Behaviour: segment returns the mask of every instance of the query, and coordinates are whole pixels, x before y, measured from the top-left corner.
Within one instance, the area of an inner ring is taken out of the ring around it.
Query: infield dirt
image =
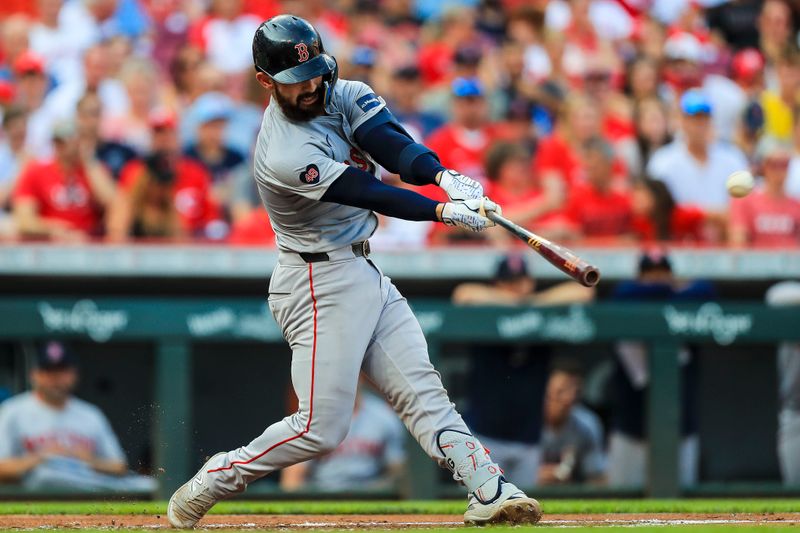
[[[268,515],[209,515],[199,524],[199,528],[222,529],[349,529],[405,529],[455,527],[463,524],[460,515]],[[540,524],[552,526],[607,526],[698,525],[765,525],[800,526],[800,513],[757,513],[698,514],[656,513],[652,514],[561,514],[545,515]],[[11,529],[24,530],[50,528],[79,529],[110,529],[123,528],[166,529],[170,527],[163,515],[10,515],[0,516],[0,529]]]

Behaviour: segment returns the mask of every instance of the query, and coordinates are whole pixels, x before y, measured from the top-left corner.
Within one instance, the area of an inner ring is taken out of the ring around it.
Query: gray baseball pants
[[[296,253],[282,252],[270,282],[269,307],[293,353],[291,372],[293,386],[299,402],[299,411],[270,426],[252,442],[218,457],[208,467],[212,495],[219,498],[243,491],[249,483],[274,471],[333,450],[345,437],[349,429],[360,372],[364,373],[384,395],[428,455],[442,464],[443,457],[436,444],[436,433],[446,428],[469,432],[443,386],[439,375],[430,362],[423,333],[409,306],[389,278],[383,275],[370,259],[356,256],[348,246],[329,253],[330,261],[307,263]]]

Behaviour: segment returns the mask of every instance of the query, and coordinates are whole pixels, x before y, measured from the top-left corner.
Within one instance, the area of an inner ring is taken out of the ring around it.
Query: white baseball
[[[743,197],[750,193],[753,188],[755,183],[753,175],[748,170],[741,170],[731,173],[728,177],[726,183],[726,187],[729,193],[732,197],[739,198]]]

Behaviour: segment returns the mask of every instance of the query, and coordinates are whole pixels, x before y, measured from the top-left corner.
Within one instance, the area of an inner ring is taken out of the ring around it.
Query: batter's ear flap
[[[323,82],[325,85],[325,89],[324,106],[327,107],[332,100],[333,94],[333,89],[335,85],[338,80],[338,63],[334,56],[328,56],[333,63],[333,68],[328,75],[323,76]]]

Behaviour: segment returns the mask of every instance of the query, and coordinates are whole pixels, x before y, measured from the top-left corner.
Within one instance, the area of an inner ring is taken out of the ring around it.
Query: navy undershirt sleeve
[[[435,177],[440,171],[445,170],[434,153],[422,144],[416,143],[388,110],[384,108],[378,113],[356,129],[354,133],[355,141],[376,161],[390,172],[398,174],[404,182],[416,185],[435,184]]]
[[[372,210],[387,216],[414,221],[438,221],[436,214],[437,202],[415,192],[385,184],[367,172],[349,166],[336,180],[332,182],[320,200]]]

